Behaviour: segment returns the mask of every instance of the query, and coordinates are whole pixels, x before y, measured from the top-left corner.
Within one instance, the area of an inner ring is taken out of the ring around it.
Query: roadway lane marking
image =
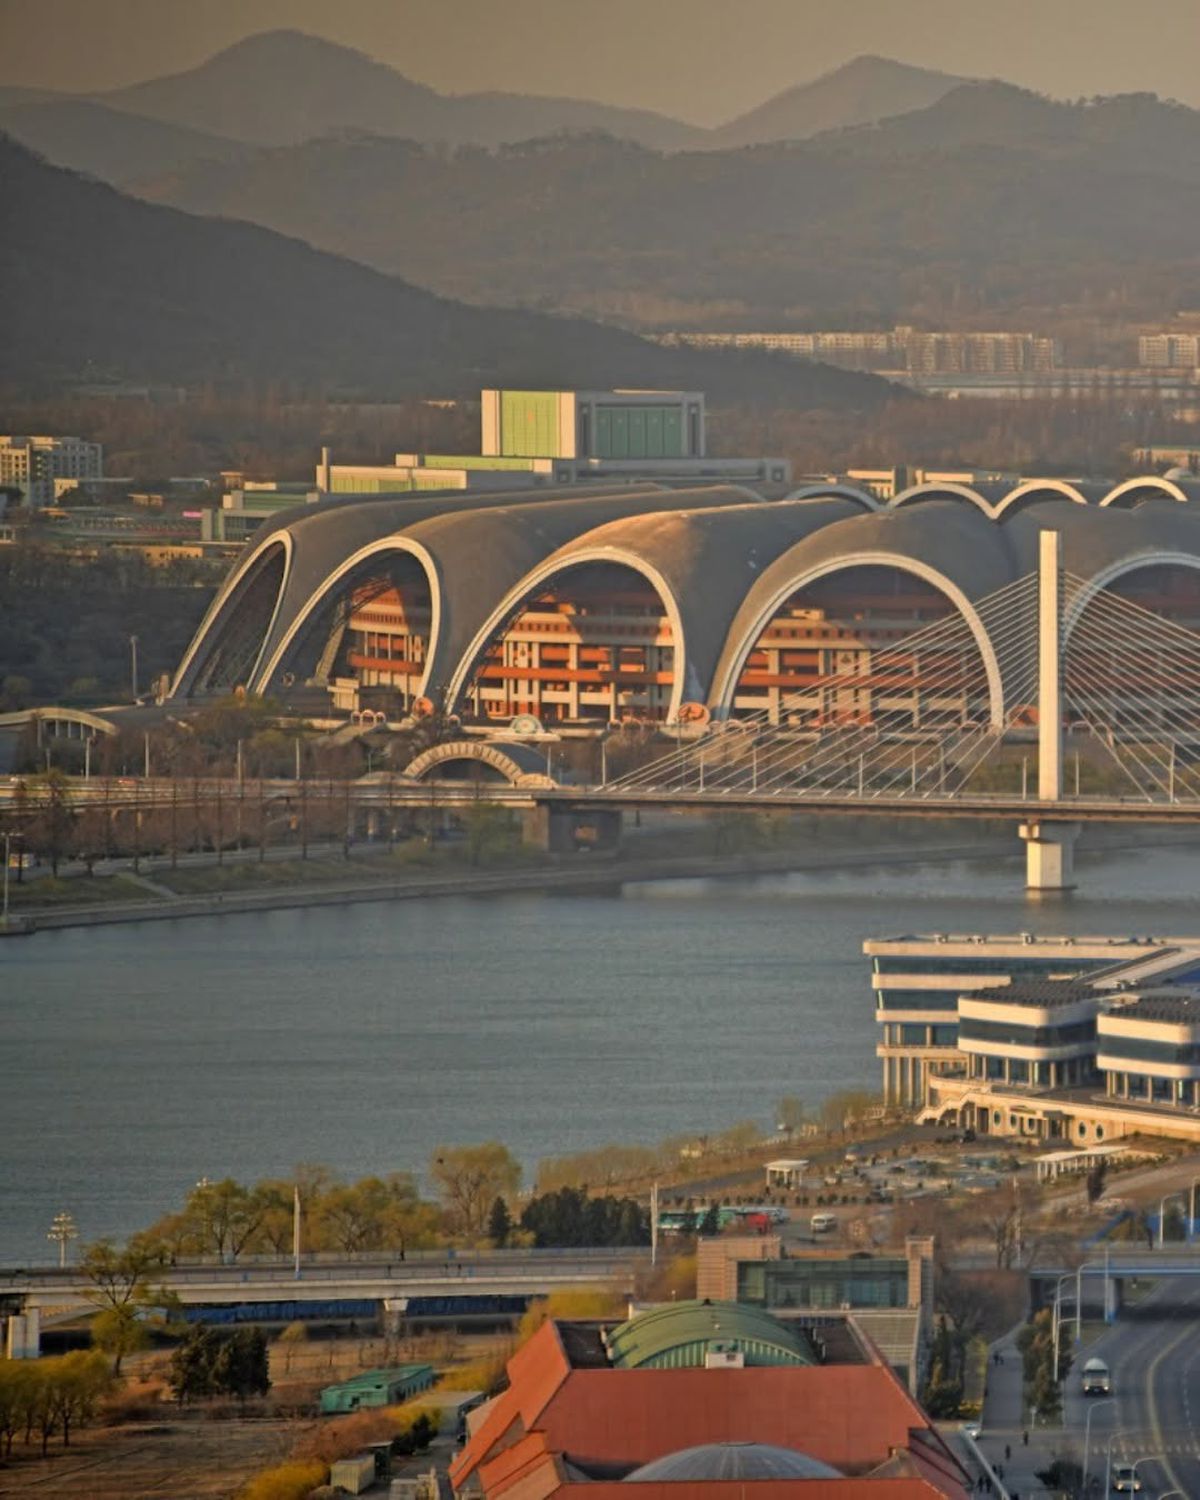
[[[1145,1378],[1147,1401],[1151,1430],[1154,1436],[1156,1446],[1162,1455],[1161,1463],[1168,1476],[1171,1486],[1186,1494],[1186,1490],[1181,1483],[1174,1466],[1167,1455],[1158,1414],[1158,1406],[1154,1390],[1154,1383],[1159,1366],[1186,1340],[1195,1336],[1195,1328],[1189,1320],[1176,1337],[1169,1342],[1149,1364]]]

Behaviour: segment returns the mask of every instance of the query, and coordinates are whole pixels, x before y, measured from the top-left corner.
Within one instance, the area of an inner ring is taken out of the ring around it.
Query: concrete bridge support
[[[1056,822],[1033,820],[1019,825],[1019,835],[1025,843],[1027,864],[1026,887],[1029,891],[1052,892],[1072,889],[1074,885],[1073,870],[1073,851],[1080,829],[1079,823]]]
[[[619,809],[577,809],[539,803],[521,813],[523,842],[551,853],[573,853],[584,849],[600,851],[619,848],[621,840],[622,815]]]
[[[40,1355],[41,1312],[37,1307],[31,1307],[20,1313],[11,1314],[4,1320],[4,1335],[1,1347],[5,1357],[12,1359],[37,1359]]]

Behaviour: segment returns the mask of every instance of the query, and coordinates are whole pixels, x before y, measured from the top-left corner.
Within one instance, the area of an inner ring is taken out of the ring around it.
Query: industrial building
[[[879,714],[902,715],[915,736],[930,717],[982,724],[1004,711],[1002,662],[977,610],[978,602],[1035,569],[1040,531],[1060,532],[1065,566],[1081,578],[1192,629],[1200,621],[1200,481],[1149,477],[1116,485],[1050,480],[966,484],[958,478],[911,484],[886,503],[864,488],[824,481],[800,487],[644,482],[502,492],[330,498],[280,511],[258,530],[209,611],[174,680],[173,697],[194,699],[244,688],[333,714],[369,709],[393,723],[440,706],[471,735],[511,734],[514,719],[564,735],[599,736],[623,722],[672,728],[761,715],[804,733],[870,724]],[[905,667],[872,677],[871,662],[919,628],[942,621],[966,627],[939,653],[934,645]],[[1117,684],[1116,708],[1136,694],[1136,684]]]
[[[894,1500],[934,1496],[966,1500],[968,1476],[937,1430],[869,1343],[845,1328],[828,1343],[758,1308],[727,1301],[699,1300],[655,1308],[614,1329],[548,1320],[508,1363],[509,1388],[472,1414],[467,1445],[451,1466],[450,1480],[458,1496],[608,1500],[634,1484],[642,1496],[712,1495],[715,1500],[780,1500],[792,1494],[812,1500]]]
[[[434,1383],[434,1368],[427,1364],[409,1364],[402,1366],[366,1371],[342,1382],[323,1387],[320,1392],[320,1410],[323,1415],[342,1414],[365,1409],[384,1407],[404,1402],[431,1388]]]

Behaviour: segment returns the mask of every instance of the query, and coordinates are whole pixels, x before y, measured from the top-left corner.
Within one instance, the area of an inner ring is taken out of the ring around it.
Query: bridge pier
[[[1025,842],[1027,863],[1026,886],[1028,891],[1047,892],[1065,891],[1074,888],[1073,869],[1074,846],[1080,831],[1079,823],[1032,820],[1019,824],[1019,836]]]
[[[578,809],[544,803],[538,803],[521,813],[522,841],[550,853],[572,853],[583,849],[596,850],[616,849],[621,845],[622,815],[619,809]]]
[[[2,1350],[4,1357],[11,1359],[37,1359],[40,1355],[41,1311],[36,1307],[27,1307],[23,1312],[11,1314],[4,1320],[4,1336]]]

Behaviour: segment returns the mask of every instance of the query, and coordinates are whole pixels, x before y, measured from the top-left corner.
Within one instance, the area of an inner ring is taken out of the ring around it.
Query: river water
[[[833,872],[627,885],[618,891],[429,899],[48,932],[0,943],[0,1265],[49,1259],[46,1231],[56,1211],[71,1210],[84,1238],[126,1234],[178,1203],[198,1178],[286,1176],[297,1161],[321,1161],[348,1175],[423,1168],[436,1144],[501,1138],[533,1172],[537,1159],[617,1140],[653,1142],[670,1135],[718,1129],[749,1116],[768,1126],[776,1099],[791,1092],[812,1106],[836,1088],[879,1085],[864,937],[926,931],[1181,934],[1200,933],[1200,850],[1176,847],[1080,857],[1078,892],[1046,901],[1025,899],[1017,859],[892,865]]]

